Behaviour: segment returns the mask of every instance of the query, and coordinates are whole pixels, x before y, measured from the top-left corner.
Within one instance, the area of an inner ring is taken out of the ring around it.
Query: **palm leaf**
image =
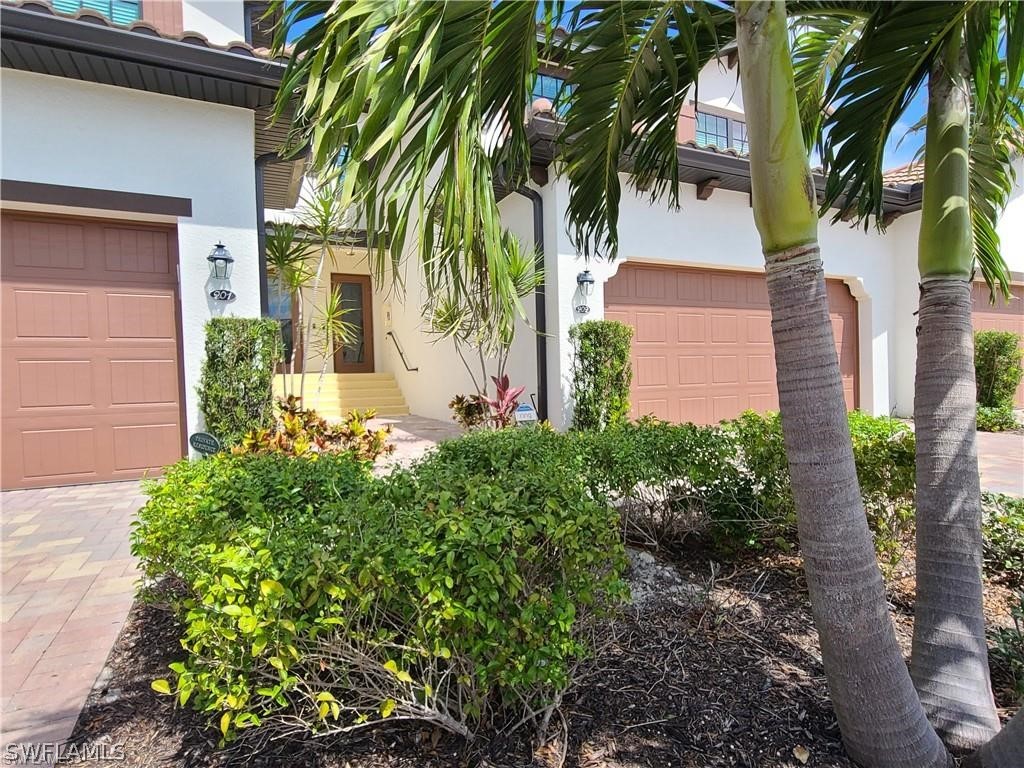
[[[864,32],[843,57],[824,95],[824,102],[836,107],[823,121],[823,162],[828,172],[826,187],[821,204],[822,215],[844,197],[834,221],[849,212],[866,224],[870,216],[881,222],[883,195],[882,171],[885,145],[896,124],[926,79],[935,55],[951,32],[963,25],[965,17],[976,2],[903,2],[878,4],[864,24]]]
[[[700,3],[639,1],[614,3],[584,2],[575,7],[569,33],[563,42],[561,55],[571,70],[565,127],[559,142],[559,151],[570,186],[567,215],[569,234],[583,254],[614,256],[617,245],[617,223],[621,193],[619,171],[629,170],[633,187],[646,190],[651,200],[667,199],[670,206],[678,207],[679,184],[677,146],[677,123],[680,110],[702,67],[717,54],[719,35],[728,36],[734,29],[733,13]]]
[[[289,4],[278,40],[286,39],[289,27],[302,20],[315,19],[297,41],[303,55],[290,58],[277,104],[282,114],[286,103],[295,102],[298,131],[309,141],[314,168],[327,168],[343,148],[348,152],[340,198],[363,212],[368,228],[380,234],[371,251],[371,267],[379,280],[389,273],[398,280],[400,258],[410,237],[419,249],[428,291],[443,289],[458,292],[486,284],[495,302],[513,306],[516,299],[502,248],[502,227],[492,186],[498,165],[511,185],[526,179],[530,157],[523,116],[537,68],[537,3],[472,1],[419,3],[403,0],[338,0],[325,9],[322,3],[298,0]],[[543,3],[545,14],[561,14],[560,3]]]

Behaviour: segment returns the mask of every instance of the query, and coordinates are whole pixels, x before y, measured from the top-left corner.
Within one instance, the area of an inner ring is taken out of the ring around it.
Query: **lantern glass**
[[[222,243],[218,242],[207,258],[210,265],[211,276],[215,279],[220,280],[225,280],[230,277],[234,260],[227,249]]]
[[[594,286],[594,278],[589,270],[585,270],[577,275],[577,283],[582,295],[586,298],[588,298],[592,295]]]

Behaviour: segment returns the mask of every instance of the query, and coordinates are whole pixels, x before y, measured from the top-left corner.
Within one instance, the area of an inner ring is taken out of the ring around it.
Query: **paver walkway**
[[[8,491],[0,494],[2,513],[2,621],[0,625],[2,745],[54,743],[67,739],[130,609],[137,572],[129,550],[129,523],[143,499],[137,481],[35,490]]]
[[[981,486],[985,490],[1024,496],[1024,434],[993,433],[978,432],[978,444],[979,469],[981,477]]]

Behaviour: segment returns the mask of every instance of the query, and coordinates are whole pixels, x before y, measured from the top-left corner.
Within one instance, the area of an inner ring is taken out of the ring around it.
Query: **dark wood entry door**
[[[332,290],[340,295],[343,308],[347,310],[343,318],[345,322],[355,327],[355,337],[348,342],[334,346],[334,368],[336,373],[370,373],[374,371],[374,360],[372,314],[372,294],[370,277],[366,275],[332,273],[331,280]]]

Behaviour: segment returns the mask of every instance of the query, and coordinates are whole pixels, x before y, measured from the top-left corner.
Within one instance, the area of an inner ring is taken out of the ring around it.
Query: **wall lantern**
[[[210,264],[210,273],[212,278],[219,280],[226,280],[230,277],[234,260],[225,246],[219,241],[206,259]]]
[[[578,273],[576,280],[578,288],[583,299],[582,303],[574,308],[580,314],[587,314],[590,310],[587,301],[593,292],[595,281],[593,276],[589,269]]]

